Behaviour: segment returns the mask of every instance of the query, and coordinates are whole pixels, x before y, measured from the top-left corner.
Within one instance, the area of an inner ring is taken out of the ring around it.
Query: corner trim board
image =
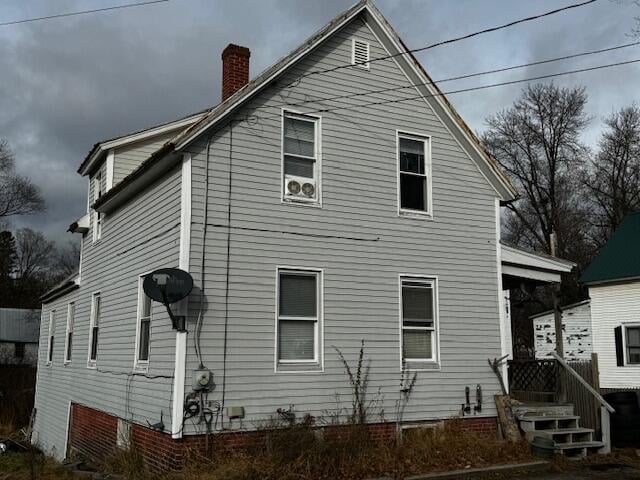
[[[171,432],[173,439],[182,438],[183,432],[182,424],[183,414],[183,405],[185,390],[186,364],[187,332],[176,332],[175,363],[173,392]],[[188,272],[189,268],[191,225],[191,203],[192,159],[190,154],[184,154],[182,165],[181,190],[181,224],[180,237],[179,268]]]
[[[114,160],[115,154],[113,149],[109,149],[106,159],[106,191],[105,193],[109,191],[113,186],[114,174]]]

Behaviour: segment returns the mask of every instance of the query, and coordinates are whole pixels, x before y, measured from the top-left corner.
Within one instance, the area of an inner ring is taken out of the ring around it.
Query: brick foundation
[[[266,433],[262,431],[227,432],[210,435],[188,435],[181,439],[173,439],[170,434],[159,432],[134,423],[131,428],[131,441],[136,450],[141,454],[150,470],[157,472],[180,469],[184,464],[191,450],[210,455],[221,449],[228,451],[248,450],[263,444]],[[117,427],[118,420],[115,416],[78,404],[72,404],[68,454],[86,459],[97,464],[101,464],[116,451]],[[464,430],[493,436],[497,435],[497,419],[493,417],[468,417],[451,421],[459,422]],[[374,441],[385,442],[394,440],[396,432],[396,426],[394,422],[367,424],[368,433]],[[322,428],[324,437],[338,437],[345,434],[345,426],[328,426]]]

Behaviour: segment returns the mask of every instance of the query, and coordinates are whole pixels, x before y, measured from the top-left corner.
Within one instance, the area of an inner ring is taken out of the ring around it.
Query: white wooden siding
[[[564,355],[567,360],[590,360],[592,351],[591,324],[591,311],[589,303],[569,308],[564,308],[562,317],[563,331],[563,341]],[[555,350],[556,337],[555,332],[555,320],[553,312],[533,318],[533,323],[535,339],[535,356],[539,359],[550,359],[549,354]]]
[[[497,381],[485,360],[501,356],[498,302],[495,192],[423,99],[351,111],[322,113],[322,208],[281,203],[281,121],[279,113],[283,102],[295,103],[308,99],[409,84],[393,60],[373,62],[369,71],[353,68],[305,78],[299,86],[283,91],[270,89],[237,114],[233,125],[231,219],[229,282],[226,406],[245,406],[246,418],[223,426],[248,429],[275,414],[277,408],[294,404],[297,412],[317,415],[336,408],[336,393],[341,407],[349,408],[349,384],[334,348],[339,348],[353,364],[362,338],[371,364],[370,398],[379,391],[382,399],[370,420],[379,421],[381,410],[391,416],[398,396],[400,350],[397,275],[437,275],[439,284],[441,370],[418,373],[418,382],[405,414],[406,421],[445,418],[458,414],[465,388],[482,384],[485,402],[483,415],[496,415],[491,398],[498,390]],[[324,268],[324,373],[274,374],[275,294],[274,273],[277,265]],[[229,132],[228,126],[214,134],[211,141],[208,231],[204,244],[206,253],[206,306],[202,336],[204,362],[216,375],[217,388],[209,397],[221,400],[226,271]],[[397,202],[396,130],[424,132],[432,137],[433,183],[433,220],[398,217]],[[344,64],[350,60],[352,36],[370,42],[372,59],[387,54],[360,19],[340,31],[281,80],[287,85],[297,74]],[[191,271],[200,286],[204,172],[208,135],[188,148],[193,158],[193,213]],[[295,107],[303,112],[329,106],[362,104],[364,98]],[[416,97],[415,89],[376,94],[374,100]],[[190,371],[199,365],[190,345],[188,352],[186,389],[190,389]],[[281,232],[327,235],[336,238],[318,238]],[[193,295],[191,311],[196,312],[200,301]],[[262,118],[248,122],[240,120],[252,114]]]
[[[596,286],[590,286],[591,308],[593,335],[593,349],[598,354],[600,375],[600,387],[605,388],[640,388],[640,365],[628,365],[621,367],[617,367],[614,331],[616,327],[629,323],[640,323],[640,282],[635,282]]]

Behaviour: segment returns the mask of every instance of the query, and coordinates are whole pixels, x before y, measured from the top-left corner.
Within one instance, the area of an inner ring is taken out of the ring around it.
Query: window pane
[[[140,314],[141,318],[149,317],[151,314],[151,298],[146,295],[147,294],[142,293],[142,301],[141,310]]]
[[[52,334],[49,339],[49,344],[48,349],[49,347],[48,357],[48,361],[51,362],[52,362],[53,354],[54,340],[54,336]]]
[[[314,178],[314,169],[315,161],[296,157],[285,156],[285,162],[284,169],[285,175],[290,175],[303,177],[310,178]]]
[[[430,286],[424,285],[408,285],[403,283],[402,294],[402,302],[403,326],[410,326],[433,327],[433,290]]]
[[[425,174],[424,142],[420,141],[403,138],[400,138],[400,171],[409,172],[421,174]]]
[[[310,317],[316,317],[317,313],[316,297],[317,293],[316,281],[317,277],[314,273],[309,275],[290,273],[280,273],[279,316]]]
[[[94,325],[99,325],[100,311],[100,296],[98,295],[94,297]]]
[[[627,328],[627,342],[628,346],[640,347],[640,328],[636,327],[632,328]]]
[[[67,339],[67,343],[66,360],[69,361],[71,360],[72,345],[73,333],[69,331]]]
[[[425,330],[411,330],[403,329],[403,359],[429,359],[432,357],[431,338],[432,332]]]
[[[140,330],[139,356],[139,360],[145,360],[145,361],[149,359],[149,349],[150,327],[150,320],[141,321]]]
[[[408,209],[417,210],[426,211],[425,199],[426,183],[426,177],[400,173],[400,180],[401,202],[401,208]]]
[[[280,360],[314,360],[314,339],[315,321],[296,321],[284,320],[279,322],[279,335],[278,348]]]
[[[94,328],[93,326],[92,337],[91,350],[90,359],[92,360],[96,360],[97,358],[98,336],[99,329],[96,325]]]
[[[308,156],[312,157],[315,156],[314,140],[315,138],[315,123],[310,121],[306,121],[285,117],[284,122],[284,152],[291,154]]]

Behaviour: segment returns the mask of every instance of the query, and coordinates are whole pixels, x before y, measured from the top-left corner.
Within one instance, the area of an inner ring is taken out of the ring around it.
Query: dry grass
[[[3,405],[0,409],[0,435],[9,433],[27,425],[29,421],[30,414],[33,407],[36,372],[35,368],[22,366],[0,366],[0,401]]]
[[[358,426],[350,427],[345,435],[336,438],[328,435],[323,439],[310,426],[298,425],[268,433],[265,441],[261,445],[243,453],[225,453],[212,460],[193,457],[185,470],[169,477],[175,480],[251,480],[259,478],[266,480],[351,480],[387,476],[398,478],[422,473],[531,461],[529,448],[525,441],[513,444],[497,440],[490,436],[475,434],[463,430],[460,423],[453,421],[437,431],[417,430],[410,432],[401,443],[377,443],[370,438],[366,430]]]
[[[7,453],[0,455],[0,480],[71,480],[77,478],[70,472],[64,469],[52,459],[46,457],[38,452],[34,451],[25,453]]]

